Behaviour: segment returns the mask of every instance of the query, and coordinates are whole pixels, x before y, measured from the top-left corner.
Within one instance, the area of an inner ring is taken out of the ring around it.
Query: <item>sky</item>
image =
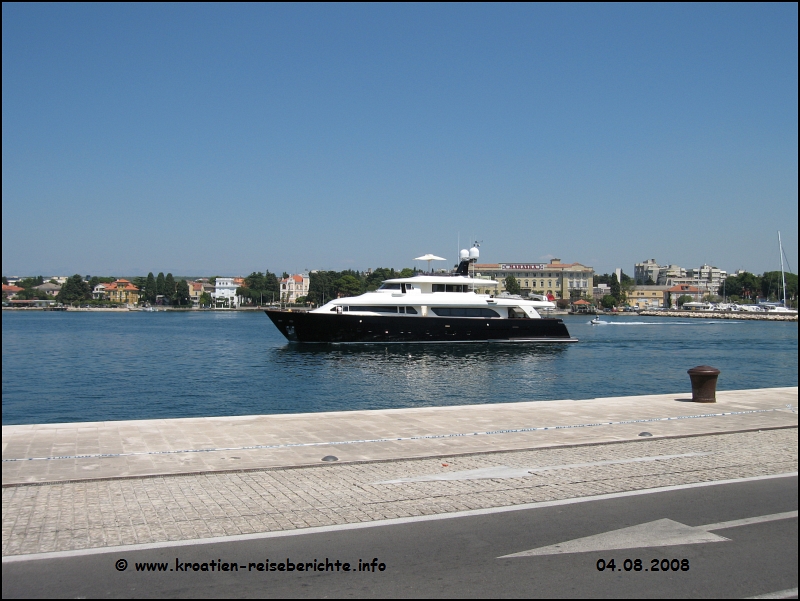
[[[432,252],[455,264],[458,249],[481,240],[481,262],[580,262],[603,274],[650,258],[688,268],[707,263],[727,270],[770,271],[779,269],[778,230],[791,268],[797,271],[798,187],[798,4],[337,4],[2,4],[2,275],[143,275],[150,271],[189,275],[245,275],[251,272],[427,266],[412,258]]]

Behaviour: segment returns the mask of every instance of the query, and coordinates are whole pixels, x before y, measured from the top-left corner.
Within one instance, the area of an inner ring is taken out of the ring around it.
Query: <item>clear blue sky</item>
[[[412,266],[414,257],[431,251],[455,261],[458,240],[481,239],[483,261],[542,261],[553,256],[590,265],[601,273],[650,258],[689,267],[707,262],[728,270],[744,268],[758,273],[779,268],[776,230],[781,230],[790,264],[797,271],[798,187],[798,4],[614,5],[98,5],[2,4],[2,206],[2,274],[135,275],[161,271],[187,275]]]

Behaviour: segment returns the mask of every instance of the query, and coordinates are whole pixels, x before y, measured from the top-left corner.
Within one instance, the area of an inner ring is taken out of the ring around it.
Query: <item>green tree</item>
[[[35,277],[31,277],[25,278],[17,282],[17,286],[27,289],[36,286],[44,284],[43,276],[37,276]]]
[[[350,297],[359,295],[362,291],[361,283],[357,278],[350,274],[345,274],[334,282],[334,289],[338,296]]]
[[[383,281],[397,277],[396,271],[392,268],[381,268],[377,268],[365,278],[365,291],[370,291],[377,290],[383,282]]]
[[[313,271],[310,275],[309,291],[307,295],[307,302],[316,305],[321,305],[335,296],[333,292],[333,277],[337,272],[323,271]]]
[[[168,273],[165,279],[165,284],[164,293],[165,297],[171,300],[174,300],[176,296],[176,283],[174,278],[172,274]]]
[[[176,283],[176,291],[174,297],[176,303],[181,306],[185,306],[191,303],[190,296],[190,292],[188,284],[185,279],[182,279]]]
[[[54,298],[46,293],[35,288],[31,287],[32,288],[26,288],[16,294],[15,297],[16,300],[53,300]]]
[[[622,301],[622,293],[620,284],[617,278],[616,273],[612,274],[609,283],[611,296],[613,296],[618,304]]]
[[[677,299],[676,303],[678,307],[682,307],[685,303],[692,302],[693,298],[692,296],[688,295],[682,295]]]
[[[646,279],[645,285],[656,285],[656,282],[654,282],[651,276],[648,276],[647,281]]]
[[[66,304],[75,303],[91,298],[91,289],[86,281],[78,274],[76,274],[67,279],[56,298],[60,302]]]
[[[521,293],[521,288],[517,280],[513,275],[509,275],[504,279],[506,291],[510,294],[517,295]]]
[[[159,273],[156,279],[156,295],[166,295],[166,280],[163,272],[159,272]]]
[[[263,274],[260,272],[254,272],[244,278],[244,286],[237,288],[236,294],[246,299],[248,304],[254,304],[271,303],[275,299],[279,299],[280,293],[280,286],[277,278],[274,273],[267,271]]]
[[[147,301],[151,303],[155,302],[157,294],[157,288],[155,276],[152,272],[149,272],[146,280],[145,289],[145,296]]]
[[[413,277],[415,272],[410,268],[404,268],[399,272],[398,277],[403,278],[408,278]]]
[[[782,300],[783,296],[783,288],[781,271],[764,272],[761,278],[761,292],[764,297],[777,300]],[[796,299],[798,291],[798,275],[791,273],[785,273],[783,278],[785,280],[787,301]]]
[[[616,306],[617,300],[614,296],[610,295],[604,295],[601,301],[602,306],[607,309],[611,309]]]
[[[212,299],[209,293],[208,292],[204,292],[200,295],[199,300],[199,305],[202,307],[206,307],[211,305]]]

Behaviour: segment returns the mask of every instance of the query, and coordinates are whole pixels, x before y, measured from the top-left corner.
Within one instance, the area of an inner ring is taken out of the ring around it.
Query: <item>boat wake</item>
[[[654,322],[644,322],[640,321],[632,322],[617,322],[595,321],[591,321],[587,323],[594,325],[613,326],[649,325],[698,325],[711,324],[734,323],[741,323],[741,322],[729,320],[694,320],[692,321],[686,321],[682,322],[678,321]]]

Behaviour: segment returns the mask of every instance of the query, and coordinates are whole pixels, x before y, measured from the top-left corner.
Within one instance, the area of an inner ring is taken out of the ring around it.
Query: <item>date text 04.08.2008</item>
[[[625,559],[621,567],[617,567],[614,559],[607,560],[603,559],[599,559],[596,564],[597,570],[602,572],[606,570],[615,571],[634,571],[638,572],[642,571],[649,572],[689,571],[690,568],[688,559],[650,559],[650,568],[643,568],[643,560],[639,559]]]

